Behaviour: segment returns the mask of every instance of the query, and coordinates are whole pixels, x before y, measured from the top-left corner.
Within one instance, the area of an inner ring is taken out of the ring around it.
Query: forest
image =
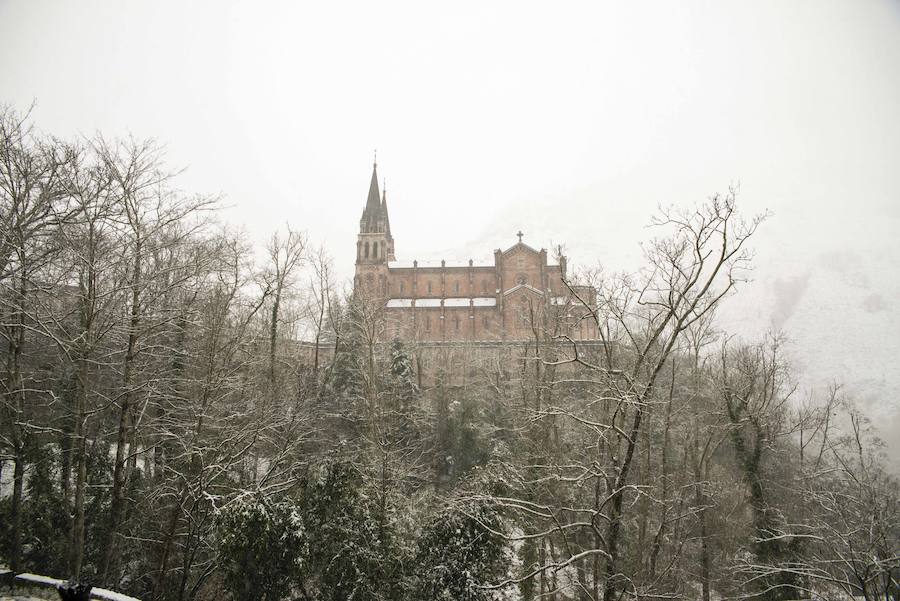
[[[295,600],[589,601],[696,599],[900,599],[900,486],[875,429],[841,385],[842,373],[827,390],[803,391],[786,356],[783,332],[748,341],[728,334],[716,320],[717,308],[751,277],[754,235],[773,215],[742,215],[736,189],[688,207],[663,208],[653,217],[642,268],[631,273],[584,269],[579,281],[597,288],[596,305],[572,299],[601,330],[600,343],[584,349],[570,339],[557,313],[534,311],[530,336],[501,357],[476,348],[455,353],[453,361],[429,360],[414,343],[385,340],[381,302],[352,295],[313,234],[286,226],[260,248],[222,219],[221,198],[183,192],[159,142],[91,136],[68,141],[39,130],[27,112],[0,108],[0,539],[0,561],[12,570],[80,580],[147,600]]]

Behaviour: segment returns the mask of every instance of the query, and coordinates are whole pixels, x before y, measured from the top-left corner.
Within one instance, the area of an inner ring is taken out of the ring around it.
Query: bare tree
[[[22,360],[28,332],[40,332],[40,322],[35,321],[32,297],[42,285],[41,278],[46,266],[60,250],[54,233],[68,217],[61,177],[67,163],[71,158],[71,151],[64,144],[40,138],[28,122],[28,114],[20,115],[8,108],[0,107],[0,299],[3,311],[2,334],[6,342],[5,370],[2,382],[2,402],[0,413],[4,427],[0,434],[2,446],[11,451],[14,467],[11,516],[12,538],[10,565],[13,570],[19,569],[21,556],[23,488],[26,458],[25,452],[27,440],[35,428],[26,419],[27,376],[23,372]]]
[[[718,388],[729,424],[729,437],[740,473],[749,490],[749,502],[753,515],[753,561],[766,564],[777,563],[788,557],[790,540],[777,535],[782,529],[782,516],[771,501],[766,472],[767,464],[779,438],[788,435],[791,429],[787,419],[788,403],[796,389],[787,380],[786,365],[781,359],[781,342],[778,336],[771,336],[765,343],[742,346],[734,350],[724,343],[720,355],[720,372]],[[755,582],[757,593],[772,599],[793,598],[802,583],[794,581],[789,571]]]
[[[330,335],[336,339],[339,325],[336,321],[336,285],[334,279],[332,263],[324,248],[320,247],[310,254],[309,262],[313,272],[310,279],[309,290],[306,312],[312,329],[314,347],[313,352],[313,376],[318,383],[318,374],[321,364],[320,350],[324,338]]]
[[[289,226],[283,240],[280,234],[276,233],[272,237],[267,248],[268,259],[269,263],[263,277],[268,291],[271,295],[272,302],[270,318],[269,344],[268,353],[269,358],[268,373],[271,386],[276,386],[278,379],[276,361],[277,345],[279,338],[279,321],[281,317],[282,303],[297,269],[301,267],[306,255],[307,240],[303,234],[292,230]]]
[[[112,193],[113,177],[103,164],[94,161],[83,150],[71,164],[65,176],[66,189],[77,212],[76,219],[62,231],[71,272],[76,284],[65,289],[63,304],[75,313],[74,320],[67,315],[60,315],[55,324],[59,331],[58,342],[75,366],[76,391],[70,411],[72,430],[69,447],[72,454],[74,478],[74,497],[72,511],[69,567],[70,575],[77,578],[80,574],[84,558],[85,528],[85,504],[87,481],[87,420],[95,413],[93,404],[97,397],[98,374],[102,365],[101,346],[120,318],[117,311],[121,288],[113,267],[121,250],[116,224],[118,206]]]
[[[206,197],[186,198],[168,188],[172,174],[163,170],[160,148],[152,141],[137,141],[133,139],[110,143],[99,136],[91,146],[111,178],[110,196],[117,207],[117,223],[123,247],[122,264],[118,267],[122,271],[123,303],[129,317],[122,325],[124,349],[121,372],[121,388],[116,397],[119,411],[109,520],[106,538],[101,544],[100,579],[107,579],[115,548],[115,542],[125,502],[125,489],[138,455],[137,415],[134,403],[136,393],[148,383],[137,381],[138,360],[147,335],[158,319],[153,313],[158,307],[156,302],[165,292],[159,284],[180,285],[179,280],[165,282],[170,266],[154,262],[150,258],[165,246],[184,244],[203,226],[203,214],[210,209],[215,201]]]
[[[177,367],[182,381],[176,395],[167,401],[163,426],[167,453],[155,497],[148,499],[161,519],[157,527],[151,598],[184,598],[208,576],[209,558],[205,536],[212,526],[216,498],[234,491],[232,475],[240,470],[260,432],[253,409],[247,398],[251,374],[265,366],[250,335],[252,324],[266,300],[266,295],[254,296],[247,293],[252,278],[250,257],[246,243],[223,234],[212,242],[211,256],[216,258],[205,278],[190,316],[184,323],[182,366]],[[196,563],[202,560],[200,575],[195,574]]]
[[[670,230],[669,236],[655,240],[645,249],[647,267],[636,275],[608,279],[600,288],[597,307],[587,305],[600,327],[605,351],[593,362],[574,345],[572,356],[549,362],[556,365],[573,364],[584,370],[592,384],[578,389],[567,407],[549,407],[552,412],[565,416],[569,423],[594,437],[593,455],[537,467],[546,478],[564,485],[552,500],[536,502],[518,497],[498,500],[519,515],[528,515],[531,522],[545,524],[543,531],[523,534],[523,539],[552,536],[559,542],[548,558],[540,560],[533,571],[503,585],[547,571],[554,573],[567,570],[588,558],[600,558],[594,563],[593,590],[582,582],[578,587],[584,597],[611,601],[624,592],[637,593],[637,584],[626,570],[621,544],[630,513],[639,497],[664,492],[635,482],[632,477],[646,433],[645,421],[656,406],[670,407],[661,379],[690,328],[705,318],[741,282],[751,256],[746,245],[765,216],[746,221],[736,213],[736,192],[732,190],[725,196],[716,196],[692,211],[663,210],[653,225]],[[589,482],[593,491],[592,504],[582,505],[577,501]],[[640,594],[652,594],[652,590],[641,589]]]
[[[900,540],[900,484],[884,468],[879,452],[880,442],[866,420],[840,392],[840,386],[831,386],[820,406],[807,404],[800,408],[800,424],[810,429],[805,438],[794,437],[794,451],[804,456],[804,444],[818,446],[814,461],[799,464],[790,479],[769,476],[766,501],[781,487],[786,487],[790,503],[782,502],[780,508],[770,501],[764,508],[764,517],[755,519],[755,555],[737,566],[735,573],[742,575],[751,593],[769,598],[783,598],[805,592],[818,596],[843,595],[868,599],[890,599],[900,591],[900,555],[897,551]],[[755,430],[759,417],[749,416],[744,421]],[[756,509],[758,492],[751,495],[755,515],[761,512]],[[796,429],[798,422],[786,421]]]

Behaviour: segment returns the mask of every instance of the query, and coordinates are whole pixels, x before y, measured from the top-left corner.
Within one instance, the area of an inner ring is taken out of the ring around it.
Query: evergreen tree
[[[290,590],[293,583],[301,581],[308,554],[308,537],[302,516],[297,506],[288,501],[277,502],[266,499],[262,494],[247,498],[239,499],[222,511],[218,521],[220,533],[219,552],[220,565],[224,573],[226,586],[237,601],[278,601],[284,598]]]
[[[380,516],[376,507],[363,493],[361,473],[348,462],[328,460],[318,469],[314,478],[307,483],[303,496],[303,509],[309,535],[309,572],[303,590],[318,592],[317,598],[323,601],[354,599],[361,601],[384,599],[396,599],[399,592],[399,558],[390,528],[385,528],[386,516]]]
[[[334,359],[327,371],[325,380],[328,390],[332,395],[345,400],[354,401],[363,394],[364,387],[363,372],[363,352],[361,336],[357,328],[353,324],[351,319],[341,319],[344,326],[336,345]],[[352,313],[352,306],[348,306],[344,311]]]
[[[500,591],[483,587],[503,580],[506,569],[503,538],[493,533],[502,531],[502,523],[499,515],[494,507],[484,502],[473,502],[460,509],[447,509],[435,516],[425,527],[419,540],[414,563],[417,573],[410,590],[410,599],[425,599],[437,601],[487,601],[498,598]]]
[[[412,365],[412,359],[406,348],[400,340],[394,339],[391,345],[390,354],[390,371],[396,396],[400,404],[401,411],[408,408],[409,404],[419,393],[415,372]]]

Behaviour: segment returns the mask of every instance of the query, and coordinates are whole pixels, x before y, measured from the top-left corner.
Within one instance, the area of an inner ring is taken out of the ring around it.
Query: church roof
[[[508,295],[518,290],[523,289],[539,295],[545,294],[539,289],[532,286],[528,284],[519,284],[503,292],[504,296]]]
[[[521,241],[521,239],[517,243],[504,250],[501,251],[504,255],[518,248],[522,248],[531,252],[535,254],[540,254],[540,251]]]

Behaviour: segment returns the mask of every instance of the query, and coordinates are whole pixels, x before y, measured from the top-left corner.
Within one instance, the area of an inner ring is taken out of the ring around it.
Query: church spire
[[[381,195],[379,191],[377,172],[377,162],[373,162],[373,170],[368,194],[366,207],[364,213],[364,218],[377,219],[381,209]]]
[[[383,183],[382,195],[381,210],[383,217],[385,225],[385,231],[389,238],[391,234],[389,218],[387,206],[386,195],[386,179]]]
[[[357,265],[376,266],[385,267],[388,261],[394,261],[394,244],[388,220],[386,201],[386,189],[383,193],[379,189],[377,169],[377,161],[373,161],[373,166],[370,184],[365,207],[360,220],[360,228],[357,243]],[[373,273],[369,273],[366,278],[374,277]],[[358,268],[356,277],[360,277],[360,272]],[[380,276],[383,280],[384,274]]]

